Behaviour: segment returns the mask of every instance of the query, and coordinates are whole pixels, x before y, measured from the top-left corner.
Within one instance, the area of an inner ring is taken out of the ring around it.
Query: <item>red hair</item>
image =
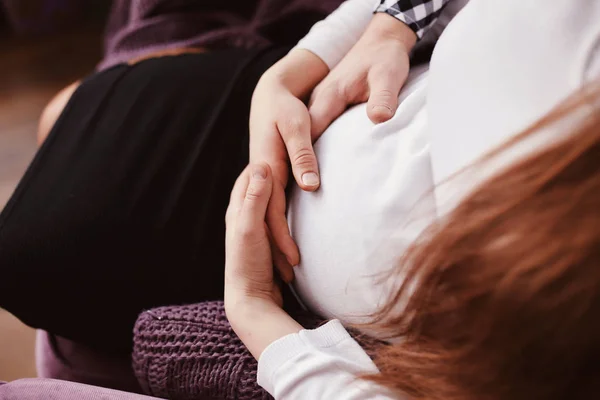
[[[600,398],[600,111],[598,107],[600,92],[596,88],[581,92],[534,126],[494,153],[494,157],[519,141],[570,116],[581,115],[580,122],[563,140],[513,164],[481,185],[447,217],[430,227],[406,253],[396,272],[402,275],[403,283],[376,319],[376,326],[393,337],[401,338],[400,343],[381,347],[375,359],[382,373],[368,378],[412,399],[445,400],[504,400],[581,399]],[[397,304],[407,304],[400,311]]]

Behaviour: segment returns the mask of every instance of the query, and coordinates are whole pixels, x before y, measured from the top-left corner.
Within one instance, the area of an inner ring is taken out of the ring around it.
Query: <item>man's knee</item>
[[[41,115],[38,127],[37,137],[38,145],[43,143],[66,106],[66,105],[74,92],[81,83],[78,81],[63,89],[47,104]]]

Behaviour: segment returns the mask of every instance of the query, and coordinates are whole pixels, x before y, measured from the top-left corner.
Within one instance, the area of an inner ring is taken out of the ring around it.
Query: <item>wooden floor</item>
[[[25,40],[21,39],[0,38],[0,209],[2,209],[35,153],[36,147],[35,136],[38,118],[44,106],[58,90],[92,71],[101,54],[101,30],[96,28],[91,28],[86,31]],[[34,361],[34,331],[23,325],[8,313],[0,309],[0,380],[8,381],[24,377],[35,376]]]

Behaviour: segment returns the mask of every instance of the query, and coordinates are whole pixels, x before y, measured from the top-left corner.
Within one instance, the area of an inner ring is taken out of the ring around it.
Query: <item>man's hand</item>
[[[312,123],[311,132],[313,138],[319,137],[329,125],[351,105],[368,102],[367,113],[372,122],[379,123],[389,120],[394,114],[398,106],[398,95],[409,73],[409,54],[416,42],[416,34],[407,26],[388,14],[376,14],[362,37],[352,49],[315,89],[312,95],[309,108]]]

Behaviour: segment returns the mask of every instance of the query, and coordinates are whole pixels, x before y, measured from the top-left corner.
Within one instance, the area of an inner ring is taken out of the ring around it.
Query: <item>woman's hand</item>
[[[290,160],[295,179],[303,190],[316,190],[319,186],[317,162],[313,151],[310,133],[310,118],[307,107],[303,101],[328,72],[328,66],[318,57],[307,50],[294,50],[265,73],[258,83],[253,96],[250,117],[250,163],[266,163],[270,166],[273,177],[272,197],[269,206],[266,219],[275,245],[282,257],[276,257],[275,263],[284,281],[289,282],[293,279],[292,267],[298,265],[300,260],[298,249],[290,234],[285,214],[286,210],[285,190],[288,180]]]
[[[265,215],[272,192],[273,184],[272,174],[268,165],[258,165],[247,167],[237,180],[232,192],[228,209],[226,215],[226,242],[225,297],[226,303],[235,304],[241,299],[245,300],[250,298],[272,303],[278,306],[282,305],[281,293],[274,276],[271,247],[265,223]]]
[[[233,329],[257,359],[265,348],[274,341],[288,334],[297,332],[303,328],[282,310],[282,298],[280,289],[274,276],[271,248],[268,232],[264,220],[273,189],[273,178],[269,166],[259,164],[248,167],[238,179],[233,189],[226,217],[227,232],[226,237],[225,300],[226,313]]]

